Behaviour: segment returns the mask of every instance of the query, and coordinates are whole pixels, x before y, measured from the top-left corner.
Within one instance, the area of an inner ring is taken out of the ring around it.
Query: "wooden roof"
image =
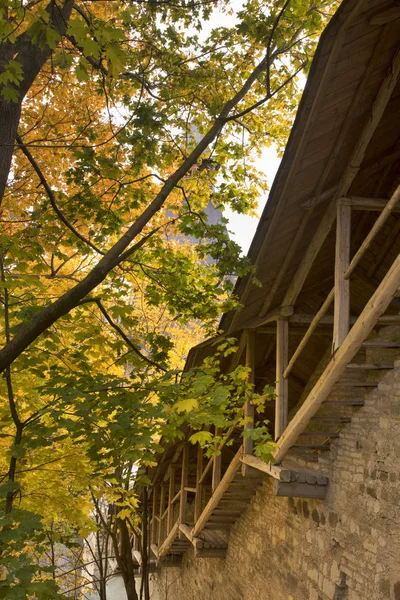
[[[244,328],[257,326],[262,320],[264,303],[272,287],[274,291],[268,310],[281,306],[290,285],[303,260],[314,234],[327,211],[332,198],[341,185],[347,196],[359,196],[371,198],[389,198],[400,179],[400,84],[396,86],[372,136],[360,153],[360,134],[369,124],[374,113],[376,99],[400,45],[400,6],[395,0],[344,0],[322,35],[287,146],[249,252],[249,257],[257,269],[257,278],[263,283],[261,288],[254,286],[249,278],[239,279],[235,289],[243,308],[240,312],[223,314],[220,327],[224,332],[234,335]],[[400,214],[393,213],[352,276],[351,289],[351,314],[358,315],[400,250]],[[300,294],[295,303],[297,313],[315,314],[333,286],[334,276],[335,232],[333,226],[314,261]],[[299,380],[299,387],[304,386],[329,342],[324,337],[317,337],[302,356],[293,372],[293,381]],[[352,253],[356,250],[377,218],[377,212],[363,212],[352,219]],[[268,335],[258,335],[258,361],[265,377],[274,381],[274,367],[268,368]],[[212,339],[198,346],[190,352],[187,365],[192,366],[212,351]],[[295,253],[290,257],[291,246],[296,233],[303,227]]]

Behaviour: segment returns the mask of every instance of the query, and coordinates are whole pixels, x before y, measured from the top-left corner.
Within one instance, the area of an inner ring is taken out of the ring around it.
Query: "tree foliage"
[[[2,516],[0,546],[0,598],[56,598],[58,586],[54,562],[45,558],[54,541],[67,547],[97,528],[90,508],[107,495],[112,506],[122,503],[118,519],[125,522],[132,511],[130,483],[133,465],[149,466],[160,448],[157,440],[175,438],[184,424],[190,424],[195,440],[214,451],[219,442],[201,431],[206,424],[227,427],[241,418],[242,395],[250,393],[243,370],[224,377],[218,372],[218,357],[181,377],[180,371],[190,346],[215,329],[217,315],[238,305],[232,293],[233,277],[251,273],[251,265],[227,234],[225,221],[208,222],[206,207],[231,208],[240,213],[253,212],[267,185],[256,164],[262,148],[272,143],[283,149],[298,100],[298,75],[308,68],[318,36],[337,2],[325,0],[249,0],[243,4],[213,0],[147,0],[97,2],[89,0],[0,0],[0,223],[1,327],[4,346],[0,353],[1,390],[0,423]],[[267,453],[270,441],[262,423],[257,433],[261,457]]]

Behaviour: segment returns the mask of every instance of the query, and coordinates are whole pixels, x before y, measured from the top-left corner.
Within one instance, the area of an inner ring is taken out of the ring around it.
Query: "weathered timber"
[[[158,556],[158,546],[154,543],[153,542],[150,546],[151,551],[152,551],[156,558],[158,558],[159,554]]]
[[[209,518],[234,478],[240,466],[243,453],[243,448],[241,447],[238,451],[228,467],[218,487],[213,494],[200,516],[193,529],[193,535],[197,537],[207,523]]]
[[[252,454],[253,450],[253,440],[245,434],[254,428],[254,406],[251,400],[249,398],[245,404],[244,411],[245,423],[244,427],[243,448],[243,454]],[[246,331],[246,367],[250,369],[249,378],[249,383],[254,385],[255,367],[255,331],[251,329]],[[242,465],[242,473],[245,477],[248,473],[246,465]]]
[[[350,261],[351,210],[350,206],[338,203],[337,209],[336,232],[335,267],[334,306],[333,350],[336,351],[342,343],[349,331],[350,317],[350,282],[345,277],[345,273]]]
[[[269,290],[259,315],[261,317],[266,315],[273,301],[276,292],[280,285],[290,263],[298,247],[298,245],[304,233],[305,228],[309,221],[312,211],[306,210],[303,216],[290,247],[280,268],[278,274]]]
[[[157,490],[158,486],[153,486],[152,510],[151,531],[151,536],[150,534],[151,542],[155,543],[158,538],[157,537],[157,530],[158,520],[156,515],[157,509]]]
[[[169,486],[168,505],[167,533],[167,534],[171,531],[173,524],[173,505],[172,501],[174,497],[175,493],[175,483],[176,465],[171,465],[170,472]]]
[[[273,494],[277,496],[294,497],[323,499],[326,497],[328,486],[316,485],[311,485],[307,483],[291,482],[288,483],[275,480],[273,484]]]
[[[370,246],[374,238],[381,229],[393,210],[393,209],[400,199],[400,185],[399,185],[382,211],[365,239],[351,261],[345,272],[345,278],[348,279],[363,256]],[[400,50],[399,52],[399,73],[400,71]]]
[[[187,442],[184,446],[182,456],[182,462],[181,485],[181,490],[179,510],[179,522],[182,523],[185,521],[186,514],[187,500],[187,493],[186,489],[188,486],[189,457],[189,445]],[[181,538],[183,534],[179,533],[179,537]]]
[[[380,122],[387,105],[397,84],[400,72],[400,49],[397,49],[393,57],[391,66],[381,85],[375,100],[370,114],[367,119],[343,174],[339,184],[338,196],[342,197],[346,195],[360,168],[368,146]]]
[[[162,519],[164,509],[165,499],[165,484],[161,484],[160,489],[160,493],[159,514],[158,537],[158,546],[160,547],[162,543],[163,539],[163,517]]]
[[[368,198],[351,196],[346,198],[339,199],[344,202],[347,201],[353,210],[373,211],[380,212],[386,207],[389,200],[389,198]],[[400,206],[396,205],[392,208],[392,212],[400,212]]]
[[[222,454],[221,453],[214,455],[212,475],[212,493],[217,488],[221,480],[222,458]],[[220,436],[222,432],[222,429],[215,427],[215,435]]]
[[[203,468],[203,449],[199,443],[197,446],[196,472],[196,491],[194,511],[194,521],[196,522],[201,514],[202,498],[202,487],[201,480]]]
[[[326,400],[334,385],[343,374],[347,364],[350,362],[372,330],[378,319],[384,312],[391,301],[400,285],[400,256],[398,256],[392,266],[367,304],[346,338],[299,410],[293,418],[278,442],[278,446],[274,454],[275,461],[280,462],[288,450],[294,443],[300,433],[305,430],[309,421],[317,412],[322,402]]]
[[[206,548],[208,549],[202,548],[204,549],[196,549],[194,553],[194,557],[197,558],[226,558],[227,548]]]
[[[288,329],[289,327],[287,318],[280,317],[277,322],[276,343],[276,389],[275,412],[275,440],[281,436],[287,425],[288,413],[288,380],[284,376],[288,363]]]
[[[327,237],[332,227],[336,217],[336,202],[331,201],[328,206],[320,223],[306,251],[303,259],[286,293],[282,303],[284,305],[289,304],[294,305],[308,275],[316,257]]]
[[[162,558],[168,551],[172,545],[175,539],[179,532],[179,519],[178,519],[173,526],[170,532],[164,542],[161,546],[159,546],[158,554],[159,558]]]
[[[283,378],[287,378],[294,365],[295,362],[302,351],[312,336],[315,332],[320,322],[322,317],[326,314],[333,300],[334,296],[334,287],[325,300],[321,307],[312,320],[304,336],[289,362],[288,365],[283,374]],[[292,331],[290,328],[289,333]]]

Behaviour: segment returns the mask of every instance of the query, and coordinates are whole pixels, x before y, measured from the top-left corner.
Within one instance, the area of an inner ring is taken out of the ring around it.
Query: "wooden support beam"
[[[133,556],[136,560],[139,566],[142,566],[142,557],[141,552],[137,550],[133,550],[132,552]]]
[[[172,545],[179,532],[179,519],[178,519],[173,526],[170,532],[164,542],[160,547],[159,545],[158,553],[158,557],[161,558],[166,554]]]
[[[214,460],[214,456],[212,456],[207,463],[206,467],[205,467],[201,477],[200,479],[200,483],[201,485],[204,481],[209,472],[212,467]]]
[[[385,207],[380,214],[369,233],[352,259],[350,264],[346,270],[345,274],[345,278],[348,279],[363,256],[377,234],[381,229],[393,210],[400,198],[400,184],[393,194]]]
[[[337,57],[337,53],[342,46],[346,30],[346,25],[351,22],[362,6],[365,0],[356,0],[350,11],[347,12],[343,22],[337,34],[334,38],[328,55],[325,60],[324,68],[318,81],[318,86],[315,93],[310,107],[307,113],[307,118],[301,131],[300,137],[296,145],[295,153],[291,161],[289,172],[285,173],[284,183],[283,187],[280,191],[280,196],[281,200],[285,200],[289,196],[288,192],[293,183],[293,177],[299,167],[299,163],[300,153],[304,150],[303,142],[309,131],[309,127],[316,112],[325,100],[325,81],[332,77],[332,71],[336,65]],[[287,202],[281,201],[270,217],[270,223],[254,261],[255,265],[268,246],[271,236],[276,229],[277,223],[281,222],[287,208]],[[244,305],[252,288],[252,278],[248,277],[245,288],[241,297],[241,301]],[[240,312],[238,311],[231,322],[230,331],[234,331]],[[302,283],[297,293],[292,294],[297,290],[298,282],[290,295],[296,297],[301,289]],[[284,301],[283,304],[294,305],[295,301]]]
[[[345,279],[345,273],[350,261],[351,212],[351,207],[344,204],[338,203],[337,209],[335,263],[334,307],[333,351],[336,351],[342,343],[347,335],[349,330],[350,308],[350,285],[349,281]]]
[[[389,198],[372,198],[349,196],[351,197],[341,198],[340,202],[349,204],[353,210],[360,211],[371,211],[380,212],[388,205]],[[392,212],[400,212],[400,206],[394,206]]]
[[[158,546],[154,543],[153,542],[150,546],[150,548],[156,558],[158,558]]]
[[[336,217],[336,202],[331,201],[326,210],[314,235],[305,253],[302,261],[294,276],[293,280],[287,291],[282,303],[284,305],[294,305],[315,260],[332,227]]]
[[[201,549],[204,545],[204,541],[201,539],[192,535],[192,529],[186,524],[181,523],[179,527],[181,532],[182,532],[187,539],[191,542],[196,549]]]
[[[325,314],[329,308],[333,300],[334,296],[334,287],[327,297],[319,310],[313,318],[304,336],[299,345],[295,351],[288,364],[288,365],[283,374],[283,378],[287,378],[291,371],[298,357],[312,336],[315,332],[322,318]],[[291,327],[289,333],[293,331]]]
[[[173,504],[175,504],[180,498],[181,494],[181,490],[179,490],[175,495],[171,502]]]
[[[194,553],[194,557],[197,558],[226,558],[227,548],[203,548],[201,549],[196,549]]]
[[[228,488],[235,476],[241,464],[241,458],[243,454],[243,448],[241,447],[238,451],[228,467],[218,487],[215,491],[195,524],[192,532],[193,536],[197,537],[206,525],[214,509],[218,506],[219,502]]]
[[[246,433],[254,428],[254,406],[251,400],[249,398],[245,404],[244,413],[245,423],[244,427],[243,450],[243,454],[253,454],[253,440],[246,436]],[[249,382],[253,387],[255,379],[255,331],[251,329],[246,331],[246,367],[250,369],[249,378]],[[247,476],[248,472],[247,466],[243,464],[242,471],[243,476]]]
[[[221,480],[222,457],[221,453],[214,456],[212,475],[212,494],[218,486]],[[215,427],[215,435],[220,436],[222,432],[221,428]]]
[[[173,515],[174,509],[172,501],[174,497],[175,493],[175,479],[176,469],[177,469],[176,465],[171,465],[170,470],[169,488],[168,501],[168,507],[167,530],[167,535],[171,531],[173,524]]]
[[[202,501],[202,487],[201,480],[203,469],[203,450],[200,444],[198,444],[197,447],[196,477],[196,491],[194,513],[194,522],[196,523],[201,513]]]
[[[187,492],[185,489],[188,485],[189,458],[189,443],[185,443],[183,450],[182,459],[182,465],[180,498],[179,515],[179,522],[181,523],[185,522],[186,515],[187,501]],[[179,536],[181,539],[182,535],[180,532]]]
[[[287,425],[288,413],[288,379],[283,377],[288,365],[288,330],[289,328],[288,319],[282,317],[278,319],[277,326],[276,351],[276,389],[275,412],[275,440],[277,440],[282,434]]]
[[[400,8],[399,6],[393,7],[386,10],[378,13],[371,17],[369,23],[372,25],[382,25],[393,22],[395,20],[400,18]]]
[[[273,486],[273,495],[278,496],[293,497],[308,498],[323,499],[326,497],[328,486],[312,485],[307,483],[291,482],[282,482],[275,480]]]
[[[369,301],[332,360],[330,362],[303,404],[293,418],[278,442],[274,456],[275,462],[279,463],[299,436],[306,428],[310,420],[317,412],[320,406],[327,398],[333,387],[343,374],[347,365],[353,358],[376,324],[380,316],[384,313],[400,286],[400,254],[393,263],[390,269]]]
[[[389,101],[396,86],[400,73],[400,48],[398,48],[395,53],[387,74],[383,80],[375,100],[370,114],[362,130],[339,184],[338,197],[342,197],[346,195],[360,168],[370,142],[380,122]]]
[[[156,543],[157,537],[157,527],[159,527],[158,522],[156,518],[157,506],[157,492],[158,486],[153,486],[152,510],[151,532],[151,537],[150,535],[151,541],[152,543]]]
[[[161,484],[160,489],[160,493],[159,514],[158,535],[158,546],[159,548],[162,544],[164,531],[163,533],[163,523],[162,516],[164,511],[165,499],[165,494],[166,488],[165,484]]]

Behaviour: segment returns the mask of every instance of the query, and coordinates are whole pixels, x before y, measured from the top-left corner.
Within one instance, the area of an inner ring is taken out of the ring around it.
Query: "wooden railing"
[[[396,206],[400,196],[400,185],[383,209],[371,230],[350,261],[350,226],[352,199],[340,199],[337,203],[336,250],[335,257],[335,283],[316,315],[298,315],[288,306],[277,310],[263,318],[262,327],[267,323],[276,323],[271,332],[276,332],[276,372],[275,437],[277,445],[274,455],[275,465],[265,463],[253,455],[253,442],[245,433],[254,426],[254,407],[249,399],[244,406],[244,434],[239,448],[227,467],[223,470],[223,452],[226,442],[235,434],[235,426],[225,434],[216,454],[205,460],[203,449],[198,445],[194,453],[190,443],[186,441],[175,455],[162,481],[155,484],[153,490],[150,530],[151,549],[158,559],[166,555],[176,540],[190,541],[198,550],[204,543],[199,537],[210,517],[240,468],[245,477],[254,467],[289,485],[290,477],[288,470],[279,465],[286,454],[306,427],[343,373],[347,365],[378,322],[388,323],[399,322],[398,316],[383,315],[400,286],[400,254],[395,261],[358,318],[350,315],[350,286],[349,277]],[[331,326],[333,357],[302,405],[288,424],[289,401],[288,381],[297,360],[307,344],[320,327]],[[257,327],[244,330],[233,368],[238,364],[245,352],[244,362],[250,368],[250,383],[255,384],[255,338]],[[288,356],[290,325],[295,323],[297,331],[305,323],[307,328],[292,356]],[[361,198],[357,198],[356,209],[362,208]],[[334,301],[334,315],[327,314]],[[215,430],[215,435],[222,435],[221,430]],[[192,469],[188,466],[192,453]]]

